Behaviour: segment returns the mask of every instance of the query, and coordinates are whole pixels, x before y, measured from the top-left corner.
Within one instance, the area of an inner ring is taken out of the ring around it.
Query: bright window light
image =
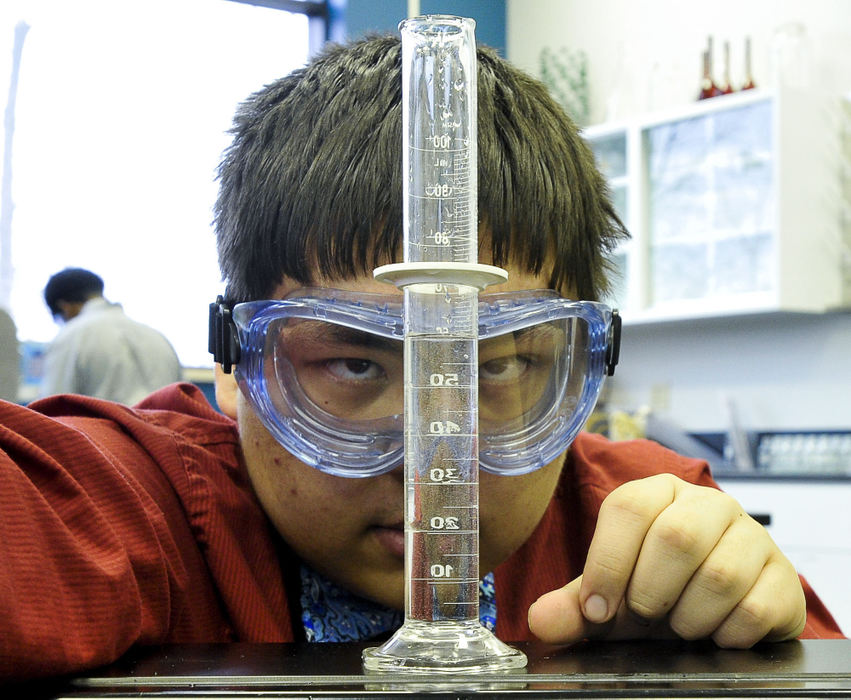
[[[58,331],[43,301],[42,290],[50,274],[70,265],[90,269],[104,278],[106,298],[122,303],[129,316],[160,329],[173,343],[185,367],[211,366],[213,360],[207,353],[207,306],[223,288],[218,270],[212,225],[216,167],[230,139],[228,133],[237,104],[262,86],[304,64],[308,54],[308,20],[305,15],[226,0],[146,0],[140,3],[103,0],[3,0],[0,4],[0,104],[6,107],[15,27],[21,20],[29,26],[23,47],[18,86],[12,165],[13,216],[10,254],[13,272],[10,298],[0,302],[11,307],[21,341],[50,341]]]

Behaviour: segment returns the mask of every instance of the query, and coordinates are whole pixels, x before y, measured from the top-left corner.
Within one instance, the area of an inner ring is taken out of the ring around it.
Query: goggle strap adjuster
[[[208,351],[213,355],[215,362],[220,363],[225,373],[231,373],[233,365],[240,361],[240,345],[236,326],[231,315],[231,309],[224,301],[223,296],[219,295],[214,303],[210,304],[209,311]]]
[[[622,319],[616,308],[612,312],[609,340],[607,345],[605,361],[607,376],[613,376],[619,360],[621,337]]]

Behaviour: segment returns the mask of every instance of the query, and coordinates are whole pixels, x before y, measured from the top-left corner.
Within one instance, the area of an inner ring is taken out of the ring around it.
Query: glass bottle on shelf
[[[712,36],[708,38],[707,48],[703,53],[703,75],[698,100],[706,99],[720,95],[721,91],[715,83],[712,74]]]
[[[751,41],[750,37],[746,37],[745,42],[745,81],[740,90],[745,90],[754,89],[756,86],[752,75],[751,54]]]
[[[720,86],[720,90],[721,94],[730,94],[734,91],[730,77],[730,41],[724,41],[724,64],[722,80]]]

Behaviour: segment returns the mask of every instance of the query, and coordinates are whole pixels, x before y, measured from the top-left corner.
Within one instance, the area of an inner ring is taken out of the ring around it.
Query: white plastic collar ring
[[[411,263],[397,263],[380,266],[373,271],[374,278],[379,281],[391,283],[400,288],[414,284],[423,283],[432,284],[441,283],[474,286],[481,290],[490,285],[505,282],[508,278],[508,272],[500,267],[476,263],[436,262],[413,262]]]

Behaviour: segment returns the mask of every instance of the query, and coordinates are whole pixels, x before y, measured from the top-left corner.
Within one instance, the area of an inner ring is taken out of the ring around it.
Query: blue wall
[[[506,52],[506,11],[505,0],[420,0],[420,10],[422,14],[450,14],[474,18],[476,22],[476,39],[478,43],[485,44],[498,50],[503,57]],[[369,33],[396,33],[399,22],[407,17],[407,0],[348,0],[342,11],[342,17],[345,27],[346,38],[357,38]]]

